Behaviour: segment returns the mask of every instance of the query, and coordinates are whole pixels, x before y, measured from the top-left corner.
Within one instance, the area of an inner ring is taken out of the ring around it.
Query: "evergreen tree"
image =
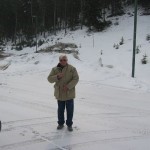
[[[134,4],[134,0],[63,0],[65,1],[59,0],[0,0],[0,41],[5,41],[12,40],[16,44],[25,40],[30,40],[34,38],[36,28],[36,24],[35,16],[37,17],[37,21],[38,25],[37,28],[38,34],[42,34],[45,35],[46,30],[50,33],[58,30],[65,29],[65,32],[67,28],[73,30],[75,29],[77,25],[81,25],[81,30],[83,25],[87,25],[91,30],[93,26],[96,30],[102,30],[111,23],[107,19],[107,15],[114,16],[123,14],[123,8],[127,5]],[[143,14],[148,15],[150,14],[150,0],[138,0],[138,4],[142,6],[144,10]]]
[[[150,0],[140,0],[141,5],[143,6],[144,10],[143,14],[148,15],[150,15]]]
[[[87,26],[89,26],[90,31],[92,26],[93,26],[97,28],[98,29],[99,27],[101,17],[102,18],[100,14],[101,14],[100,3],[100,1],[98,0],[92,0],[94,1],[89,0],[85,0],[84,16],[85,17]]]

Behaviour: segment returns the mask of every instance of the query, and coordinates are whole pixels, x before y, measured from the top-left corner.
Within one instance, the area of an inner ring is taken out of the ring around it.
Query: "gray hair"
[[[62,60],[64,57],[67,61],[68,59],[66,55],[61,55],[60,57],[59,55],[59,60]]]

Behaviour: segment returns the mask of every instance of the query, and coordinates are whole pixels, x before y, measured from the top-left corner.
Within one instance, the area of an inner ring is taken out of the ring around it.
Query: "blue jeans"
[[[68,126],[72,126],[73,123],[72,118],[73,120],[74,105],[74,101],[72,98],[71,100],[63,101],[58,100],[58,123],[59,125],[63,125],[65,122],[64,114],[65,110],[65,106],[66,108],[67,116],[66,125]]]

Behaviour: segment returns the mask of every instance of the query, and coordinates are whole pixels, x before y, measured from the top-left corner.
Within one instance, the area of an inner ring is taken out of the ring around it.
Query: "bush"
[[[0,51],[5,51],[3,50],[7,47],[4,45],[0,45]]]
[[[143,55],[142,61],[141,59],[142,64],[147,64],[148,62],[147,58],[148,56],[146,55],[147,54]]]
[[[119,49],[119,44],[115,44],[115,42],[113,46],[115,49]]]
[[[0,40],[0,50],[2,50],[3,51],[6,46],[6,43],[2,40]]]
[[[25,47],[32,47],[36,46],[36,42],[32,39],[27,39],[29,40],[23,40],[15,45],[14,43],[12,46],[16,46],[16,48],[17,50],[22,48],[23,49]]]
[[[118,49],[119,49],[119,44],[117,44],[115,48]]]
[[[18,47],[22,47],[20,46],[24,47],[26,43],[27,42],[23,40],[23,41],[20,42],[15,45]]]
[[[122,36],[120,43],[118,44],[123,45],[124,43],[124,38]]]
[[[23,48],[20,44],[20,46],[16,46],[16,50],[19,51],[23,50]]]
[[[106,28],[110,26],[112,23],[111,21],[107,21],[103,22],[99,21],[96,21],[95,24],[94,24],[91,26],[90,26],[87,24],[86,24],[89,28],[88,32],[89,30],[89,32],[94,31],[102,31]]]
[[[27,42],[27,47],[32,47],[36,46],[36,41],[32,40],[31,40]]]
[[[120,25],[119,24],[119,22],[117,21],[113,24],[116,26]]]
[[[41,40],[41,38],[38,42],[38,46],[40,46],[44,44],[44,40]]]
[[[112,23],[111,21],[106,21],[104,22],[100,22],[98,26],[97,27],[98,31],[101,31],[110,26]]]
[[[139,46],[137,46],[136,49],[136,54],[139,54],[140,52]]]
[[[149,34],[146,36],[146,40],[149,41],[150,41],[150,34]]]

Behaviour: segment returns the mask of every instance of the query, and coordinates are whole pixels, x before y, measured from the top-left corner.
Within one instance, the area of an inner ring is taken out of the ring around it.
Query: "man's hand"
[[[58,79],[60,79],[65,75],[62,73],[58,73],[57,76]]]
[[[63,91],[66,92],[69,90],[67,86],[68,85],[64,85],[63,87]]]

